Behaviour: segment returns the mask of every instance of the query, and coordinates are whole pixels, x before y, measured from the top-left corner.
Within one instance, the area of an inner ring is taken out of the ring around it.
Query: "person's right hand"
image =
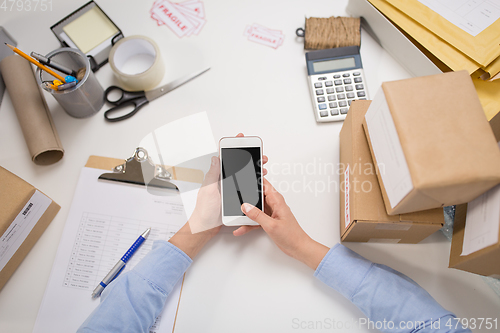
[[[300,226],[283,197],[265,178],[264,180],[264,191],[266,210],[269,214],[269,216],[251,204],[245,203],[242,206],[243,213],[252,220],[258,223],[284,253],[304,263],[315,270],[319,264],[329,250],[329,248],[311,239]]]

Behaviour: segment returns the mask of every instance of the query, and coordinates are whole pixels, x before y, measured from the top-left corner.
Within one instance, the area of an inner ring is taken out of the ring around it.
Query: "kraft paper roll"
[[[109,60],[110,65],[115,75],[124,88],[135,91],[142,90],[149,90],[153,88],[162,80],[164,73],[164,65],[160,55],[159,49],[156,43],[148,37],[142,36],[130,36],[119,40],[110,51]]]
[[[0,63],[0,69],[19,121],[31,156],[34,163],[40,165],[47,165],[52,164],[60,160],[64,156],[64,151],[47,105],[40,88],[36,82],[32,66],[28,61],[15,54],[3,59]]]

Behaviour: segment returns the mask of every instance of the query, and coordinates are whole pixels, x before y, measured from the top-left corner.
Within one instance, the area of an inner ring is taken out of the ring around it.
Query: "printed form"
[[[145,187],[97,180],[100,175],[107,171],[91,168],[83,168],[79,180],[77,188],[58,249],[50,277],[36,322],[34,332],[75,332],[92,311],[96,308],[101,299],[91,299],[91,292],[146,228],[152,228],[150,235],[140,248],[128,262],[124,272],[130,270],[150,251],[155,240],[168,240],[187,220],[181,197],[177,191],[169,190],[174,194],[166,196],[157,196],[149,193]],[[150,333],[172,332],[181,289],[181,280],[169,296],[164,310],[151,329]],[[174,181],[180,189],[189,188],[193,193],[193,183]]]
[[[500,18],[500,1],[496,0],[417,0],[421,3],[437,13],[450,22],[473,36],[476,36]]]
[[[497,244],[499,239],[500,201],[500,185],[497,186],[470,202],[467,207],[466,221],[462,251],[461,256],[465,256],[478,251],[492,245]]]

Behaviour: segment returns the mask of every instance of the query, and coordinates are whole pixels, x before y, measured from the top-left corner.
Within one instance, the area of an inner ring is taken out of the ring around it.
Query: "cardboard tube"
[[[3,59],[0,63],[0,69],[19,121],[31,156],[34,163],[40,165],[47,165],[52,164],[60,160],[64,156],[64,151],[55,127],[49,110],[40,88],[36,82],[33,70],[31,64],[26,60],[15,54]]]

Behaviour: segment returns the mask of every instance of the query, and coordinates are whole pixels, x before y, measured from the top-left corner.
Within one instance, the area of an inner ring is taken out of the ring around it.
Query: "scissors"
[[[160,97],[199,76],[209,70],[210,68],[203,69],[205,70],[185,76],[156,89],[147,91],[127,91],[117,86],[111,86],[106,89],[105,96],[106,101],[116,106],[106,111],[104,114],[105,119],[110,122],[116,122],[130,118],[135,114],[145,105],[157,98]],[[125,115],[114,117],[111,114],[121,109],[134,104],[134,109]],[[121,94],[117,98],[111,99],[111,93],[117,91]]]

